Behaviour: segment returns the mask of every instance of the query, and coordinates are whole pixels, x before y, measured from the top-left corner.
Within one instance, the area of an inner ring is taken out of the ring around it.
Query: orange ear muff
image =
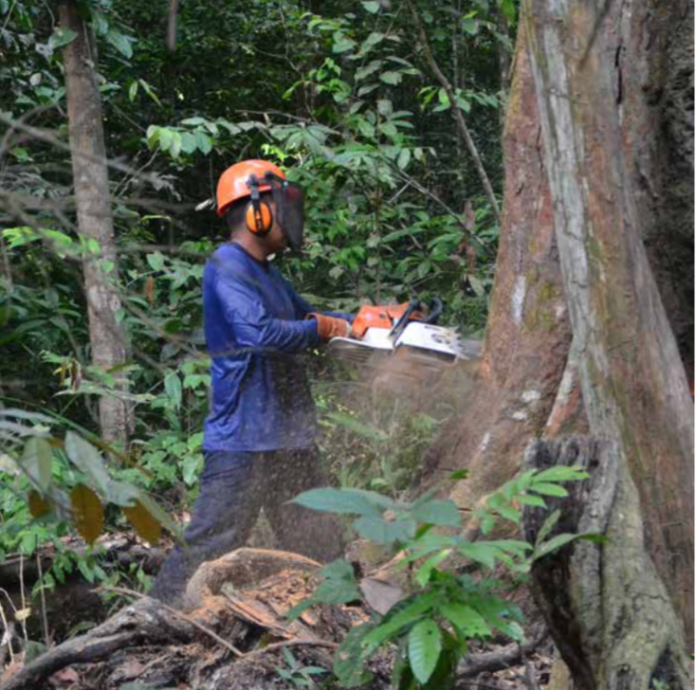
[[[251,232],[262,236],[267,234],[271,229],[273,222],[273,215],[270,207],[267,203],[261,202],[256,205],[253,203],[248,203],[246,211],[246,223],[247,227]]]

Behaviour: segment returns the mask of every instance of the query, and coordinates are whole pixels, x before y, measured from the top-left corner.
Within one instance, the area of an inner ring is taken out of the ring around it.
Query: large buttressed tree
[[[693,634],[693,411],[683,365],[693,357],[687,335],[692,328],[693,242],[693,131],[686,125],[693,101],[692,3],[612,3],[600,12],[593,3],[565,2],[549,7],[542,1],[526,3],[521,21],[504,142],[506,169],[505,197],[498,264],[483,358],[478,373],[478,386],[467,406],[467,416],[452,425],[437,451],[439,468],[469,467],[471,477],[454,488],[453,498],[469,505],[516,472],[530,438],[579,431],[618,437],[641,502],[647,548],[690,638]],[[556,28],[555,43],[551,47],[540,36]],[[584,275],[576,273],[583,260],[587,263]],[[576,165],[564,165],[571,151]],[[583,251],[571,253],[569,242]]]

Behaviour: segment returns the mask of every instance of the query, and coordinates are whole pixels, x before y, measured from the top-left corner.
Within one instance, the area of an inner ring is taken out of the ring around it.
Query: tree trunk
[[[69,131],[79,234],[84,238],[86,247],[83,259],[83,266],[93,364],[106,372],[126,363],[127,351],[124,335],[116,316],[122,305],[117,290],[117,255],[113,227],[100,97],[88,32],[75,0],[62,0],[59,6],[60,25],[65,31],[74,32],[77,36],[63,50],[68,109]],[[127,444],[128,422],[128,410],[126,404],[116,396],[106,395],[100,398],[99,407],[101,432],[105,441],[125,448]],[[124,388],[127,384],[122,374],[113,373],[118,388]]]
[[[679,620],[645,545],[639,498],[620,444],[616,441],[600,441],[591,437],[572,437],[564,440],[532,443],[526,454],[524,466],[543,470],[560,465],[580,465],[590,473],[590,479],[569,486],[570,497],[562,499],[546,499],[550,510],[559,508],[563,514],[553,533],[595,533],[606,537],[606,543],[576,542],[535,563],[531,575],[532,591],[578,690],[649,690],[661,682],[666,687],[685,690],[689,685],[689,661]],[[533,542],[549,514],[549,510],[525,509],[524,520],[525,537]]]
[[[503,142],[506,168],[504,204],[495,283],[483,355],[474,390],[466,404],[466,412],[453,422],[428,456],[437,459],[438,468],[449,473],[452,468],[463,465],[469,469],[471,477],[455,486],[451,496],[459,505],[470,506],[482,496],[496,489],[516,472],[530,438],[541,435],[554,405],[566,365],[571,337],[555,240],[551,206],[540,141],[540,129],[529,62],[524,51],[524,30],[521,26]]]
[[[640,495],[647,548],[682,618],[689,638],[693,639],[693,473],[694,439],[693,407],[675,340],[650,269],[642,240],[640,209],[623,149],[620,106],[621,76],[612,42],[623,17],[632,16],[631,0],[604,15],[593,3],[526,1],[528,45],[534,74],[566,296],[578,351],[581,386],[592,433],[616,439]]]

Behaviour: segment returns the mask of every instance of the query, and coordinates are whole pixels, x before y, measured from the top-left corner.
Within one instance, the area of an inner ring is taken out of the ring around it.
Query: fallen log
[[[559,465],[580,465],[590,474],[589,479],[566,487],[570,494],[566,499],[547,499],[551,510],[562,509],[562,516],[550,537],[563,532],[599,534],[607,538],[602,544],[578,540],[533,564],[531,575],[532,593],[545,619],[553,639],[570,671],[577,690],[649,690],[661,683],[672,690],[691,688],[688,656],[681,626],[668,594],[645,547],[641,509],[638,494],[619,444],[612,440],[589,437],[571,437],[563,439],[531,442],[525,456],[525,467],[543,470]],[[533,542],[550,512],[536,508],[525,508],[523,526],[526,539]]]

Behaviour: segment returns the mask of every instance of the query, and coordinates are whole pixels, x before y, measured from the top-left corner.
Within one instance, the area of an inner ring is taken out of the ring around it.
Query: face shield
[[[290,247],[297,252],[301,250],[303,242],[304,218],[304,196],[301,188],[297,185],[282,179],[269,172],[264,179],[264,183],[270,185],[272,192],[276,216],[281,229],[287,240]]]

